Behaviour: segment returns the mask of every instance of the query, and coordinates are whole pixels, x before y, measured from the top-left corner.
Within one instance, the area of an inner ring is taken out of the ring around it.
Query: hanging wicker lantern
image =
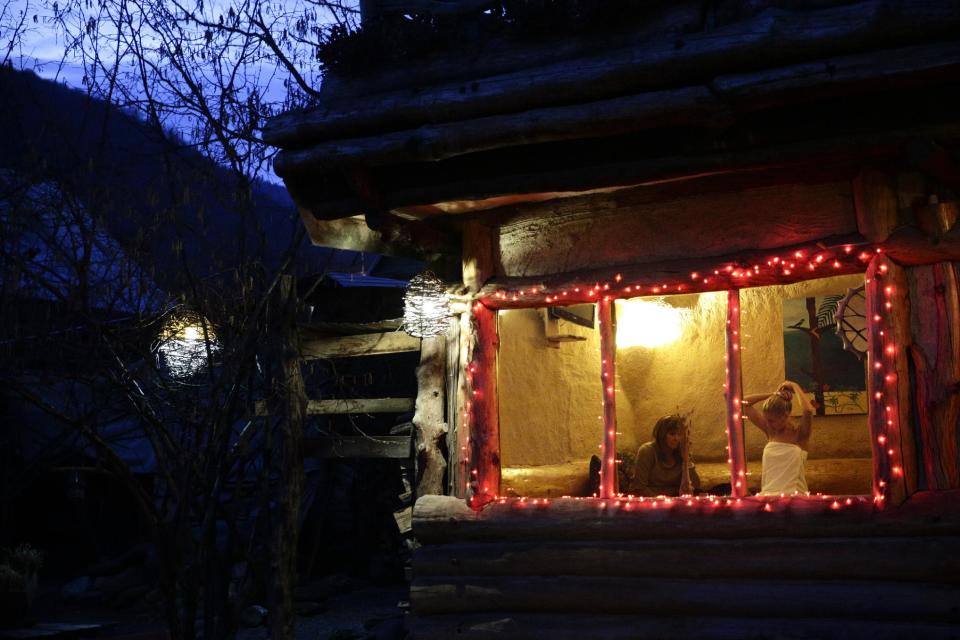
[[[404,298],[404,329],[409,335],[423,338],[435,336],[443,333],[447,330],[449,311],[449,298],[442,282],[431,271],[425,271],[412,278],[406,290]]]
[[[221,347],[211,324],[193,311],[181,311],[171,314],[163,324],[154,347],[167,374],[174,379],[184,380],[192,377],[205,369],[208,363],[208,355],[217,355]]]

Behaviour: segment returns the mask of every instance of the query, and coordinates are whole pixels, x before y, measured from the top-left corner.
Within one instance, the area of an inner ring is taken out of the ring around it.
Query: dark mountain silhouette
[[[149,270],[156,284],[173,291],[183,286],[186,269],[196,278],[217,278],[229,285],[234,266],[252,261],[271,271],[278,266],[301,220],[285,188],[259,179],[241,190],[233,174],[169,135],[164,136],[139,119],[81,91],[37,77],[34,73],[3,68],[0,74],[0,168],[37,184],[51,183],[68,192],[105,225],[124,249]],[[360,271],[386,277],[409,278],[420,266],[417,262],[311,247],[299,252],[295,270],[303,276],[332,271]]]

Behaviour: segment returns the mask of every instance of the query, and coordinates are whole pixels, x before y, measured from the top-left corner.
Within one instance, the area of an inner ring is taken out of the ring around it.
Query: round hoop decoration
[[[411,336],[423,338],[435,336],[446,332],[448,324],[447,320],[449,313],[449,298],[442,281],[429,271],[424,271],[411,279],[404,295],[404,330]]]
[[[866,312],[865,285],[854,288],[850,288],[845,296],[840,302],[835,316],[837,332],[843,343],[843,348],[852,353],[861,361],[867,352],[866,321]]]

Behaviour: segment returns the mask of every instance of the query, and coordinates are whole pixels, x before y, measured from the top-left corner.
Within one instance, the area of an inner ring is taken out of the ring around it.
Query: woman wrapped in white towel
[[[808,453],[808,444],[812,429],[812,418],[814,407],[801,388],[794,382],[784,381],[773,394],[756,394],[743,398],[744,414],[767,435],[768,441],[763,451],[761,488],[760,495],[791,495],[808,493],[804,469]],[[791,417],[793,397],[800,402],[803,413],[799,420]]]

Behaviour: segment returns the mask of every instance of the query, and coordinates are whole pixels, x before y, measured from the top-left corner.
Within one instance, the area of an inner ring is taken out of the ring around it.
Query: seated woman
[[[761,489],[759,495],[788,495],[809,493],[804,468],[808,453],[807,447],[812,430],[813,405],[795,382],[784,381],[773,394],[756,394],[743,398],[744,414],[767,435],[768,441],[763,451]],[[799,422],[790,417],[794,395],[799,399],[804,413]],[[757,410],[756,405],[762,401],[761,410]]]
[[[657,421],[653,430],[653,440],[640,446],[636,455],[630,493],[643,496],[670,496],[687,495],[700,488],[700,481],[690,456],[690,446],[687,419],[679,415],[669,415],[661,418]]]

